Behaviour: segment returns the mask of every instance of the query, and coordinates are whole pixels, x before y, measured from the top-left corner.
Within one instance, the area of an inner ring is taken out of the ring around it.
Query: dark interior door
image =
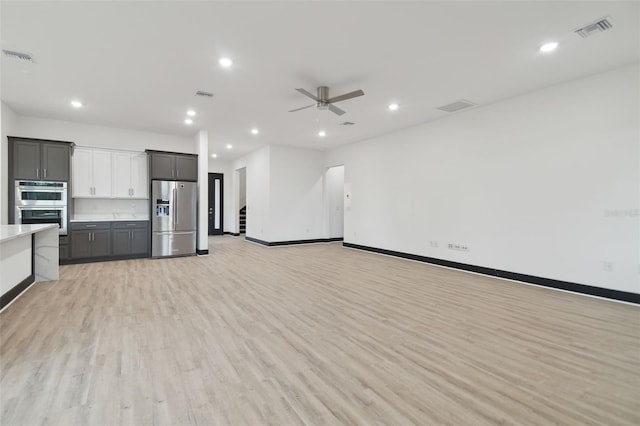
[[[223,174],[219,173],[208,173],[208,235],[223,235]]]

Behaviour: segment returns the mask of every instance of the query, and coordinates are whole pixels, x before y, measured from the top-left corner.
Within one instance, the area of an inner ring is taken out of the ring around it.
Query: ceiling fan
[[[338,115],[342,115],[346,112],[332,104],[349,99],[364,95],[363,90],[358,90],[341,95],[330,98],[328,96],[329,92],[329,88],[325,86],[321,86],[317,88],[317,96],[304,89],[300,88],[294,89],[302,94],[316,101],[316,103],[288,111],[293,112],[316,106],[319,109],[323,110],[327,109]]]

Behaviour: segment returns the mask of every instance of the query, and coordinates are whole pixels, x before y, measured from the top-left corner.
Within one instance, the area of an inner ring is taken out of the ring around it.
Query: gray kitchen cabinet
[[[25,179],[38,180],[40,177],[39,173],[40,167],[41,157],[40,153],[41,149],[41,142],[21,141],[15,140],[12,145],[13,147],[13,179]]]
[[[69,181],[70,172],[70,150],[68,145],[64,144],[42,143],[42,157],[43,179],[54,181]]]
[[[175,179],[175,156],[170,154],[154,153],[150,155],[151,167],[150,175],[152,179],[159,179],[168,180]]]
[[[108,257],[111,253],[111,239],[110,222],[76,222],[71,224],[70,238],[71,250],[71,259],[82,259]]]
[[[60,236],[59,239],[59,260],[62,262],[67,260],[70,258],[69,241],[69,237],[65,235],[66,236]]]
[[[32,139],[9,137],[9,156],[12,160],[12,173],[13,179],[45,180],[58,181],[69,181],[70,159],[70,143],[64,142],[51,142]]]
[[[113,256],[148,255],[149,249],[149,234],[148,227],[149,222],[145,221],[134,221],[130,222],[113,222],[112,234],[113,248]]]
[[[149,253],[149,221],[115,221],[111,222],[71,222],[70,240],[71,254],[67,263],[94,261],[99,261],[148,257]]]
[[[176,155],[176,179],[178,180],[197,181],[198,175],[198,171],[197,156],[185,155]]]
[[[79,259],[91,257],[91,231],[73,231],[73,229],[70,233],[71,249],[71,258],[75,259]]]
[[[158,152],[147,150],[150,155],[150,175],[151,179],[172,180],[197,181],[198,173],[197,155],[172,153]]]

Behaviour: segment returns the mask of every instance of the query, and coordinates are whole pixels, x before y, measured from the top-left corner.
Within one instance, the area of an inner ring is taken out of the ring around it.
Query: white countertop
[[[148,214],[140,214],[118,213],[109,213],[107,214],[75,214],[70,220],[70,222],[81,222],[104,221],[145,221],[149,220]]]
[[[29,224],[25,225],[0,225],[0,243],[21,237],[21,236],[28,235],[43,231],[52,228],[58,228],[58,224]]]

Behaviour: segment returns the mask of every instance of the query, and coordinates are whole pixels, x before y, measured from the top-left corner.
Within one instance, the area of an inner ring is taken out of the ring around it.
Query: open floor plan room
[[[507,281],[346,248],[339,243],[284,247],[266,247],[228,236],[208,238],[214,256],[155,260],[143,259],[61,266],[57,283],[38,283],[2,312],[0,397],[2,425],[294,425],[366,425],[599,424],[636,425],[640,423],[640,317],[636,306]]]

